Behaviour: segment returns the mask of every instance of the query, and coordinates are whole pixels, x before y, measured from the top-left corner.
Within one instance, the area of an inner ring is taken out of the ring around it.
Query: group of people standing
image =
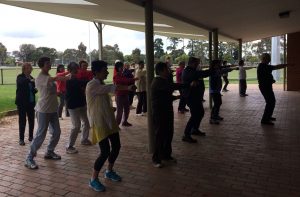
[[[85,145],[98,144],[101,152],[95,162],[89,185],[94,191],[105,191],[105,186],[99,181],[99,173],[107,159],[109,164],[103,176],[113,181],[122,181],[121,177],[113,168],[121,147],[119,134],[120,126],[133,126],[128,121],[129,112],[133,97],[136,91],[138,102],[135,115],[141,116],[147,112],[146,91],[146,71],[144,67],[144,62],[140,61],[138,69],[130,69],[130,66],[119,61],[115,63],[114,70],[113,84],[104,84],[109,73],[106,61],[97,60],[92,62],[91,71],[87,70],[88,64],[84,60],[78,63],[74,62],[69,63],[66,73],[60,65],[56,77],[50,77],[51,62],[49,57],[41,57],[38,62],[41,71],[35,80],[30,75],[32,68],[30,64],[25,63],[22,68],[22,73],[17,78],[17,90],[16,103],[19,111],[20,145],[25,145],[24,136],[27,114],[29,123],[29,141],[31,141],[29,152],[24,165],[31,170],[39,168],[34,159],[45,138],[49,127],[51,136],[44,158],[47,159],[58,160],[62,158],[54,150],[59,141],[61,132],[59,122],[61,111],[57,99],[58,94],[61,102],[65,101],[71,120],[72,126],[65,153],[72,154],[79,153],[74,146],[78,135],[82,131],[81,144]],[[222,89],[222,74],[229,72],[238,68],[222,67],[222,60],[213,60],[207,70],[199,69],[200,58],[190,57],[186,68],[184,62],[180,63],[179,71],[181,77],[176,79],[178,83],[174,83],[171,69],[167,62],[160,62],[155,65],[156,76],[151,85],[151,106],[153,113],[153,124],[155,132],[155,148],[152,159],[154,167],[163,167],[162,161],[177,162],[172,155],[172,142],[174,130],[174,122],[173,101],[180,98],[179,112],[185,112],[190,111],[191,115],[186,125],[182,139],[183,142],[194,143],[198,142],[191,135],[206,136],[205,132],[200,130],[200,125],[205,112],[203,106],[203,99],[205,88],[203,78],[209,77],[210,87],[209,91],[214,103],[211,113],[210,124],[217,124],[224,119],[218,114],[222,103],[221,93]],[[270,73],[273,69],[278,69],[287,65],[269,66],[270,59],[269,54],[263,54],[262,62],[258,67],[258,75],[259,87],[267,103],[261,124],[272,124],[275,119],[272,115],[275,105],[275,99],[272,87],[273,79]],[[38,126],[34,139],[33,137],[34,117],[34,110],[36,114]],[[245,79],[240,79],[240,84],[244,84],[240,89],[240,95],[245,95]],[[112,105],[111,94],[115,94],[117,110]],[[39,99],[35,106],[35,93],[39,91]],[[174,89],[181,91],[179,96],[173,96]],[[239,69],[243,71],[241,75],[245,78],[245,69]],[[240,62],[241,68],[245,62]]]

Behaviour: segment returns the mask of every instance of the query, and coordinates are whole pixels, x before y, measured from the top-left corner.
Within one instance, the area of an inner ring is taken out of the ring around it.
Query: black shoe
[[[191,134],[193,135],[202,136],[206,136],[206,133],[201,131],[197,129],[198,130],[192,130]]]
[[[216,116],[218,117],[214,118],[215,120],[222,121],[224,120],[224,118],[220,116]]]
[[[190,143],[197,143],[197,140],[192,138],[191,136],[183,136],[182,139],[182,141]]]
[[[175,158],[171,156],[168,157],[164,158],[163,159],[163,160],[168,162],[177,163],[177,162],[176,158]]]
[[[25,146],[25,144],[24,140],[20,140],[19,143],[19,145],[24,146]]]
[[[127,127],[129,127],[133,125],[128,122],[124,122],[123,121],[122,126]]]
[[[272,121],[276,121],[276,118],[272,117],[269,119]]]
[[[33,137],[29,137],[28,140],[29,141],[31,142],[33,139]]]
[[[270,121],[261,121],[261,124],[266,125],[274,125],[274,123]]]
[[[219,120],[214,119],[210,119],[210,124],[217,124],[218,125],[220,123]]]

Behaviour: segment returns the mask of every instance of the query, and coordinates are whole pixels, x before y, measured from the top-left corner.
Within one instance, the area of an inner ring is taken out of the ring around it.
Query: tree
[[[77,62],[78,61],[77,57],[78,51],[75,49],[66,49],[63,54],[64,59],[64,63],[67,64],[68,64],[73,61]]]
[[[163,56],[164,55],[164,51],[163,46],[164,44],[161,38],[156,38],[154,42],[154,54],[155,58],[159,58]]]
[[[103,60],[107,62],[110,65],[114,65],[114,62],[117,60],[124,61],[124,57],[122,52],[119,49],[118,45],[116,44],[113,46],[109,45],[105,45],[103,48]]]
[[[80,59],[86,59],[87,58],[87,54],[86,51],[87,47],[81,42],[78,46],[78,51],[77,58]]]
[[[97,60],[99,60],[99,54],[98,50],[95,49],[93,50],[89,53],[89,57],[90,56],[92,61]]]
[[[172,61],[173,60],[177,57],[183,54],[184,53],[184,49],[177,49],[178,44],[183,41],[181,38],[172,37],[168,37],[168,39],[170,43],[170,44],[171,45],[167,46],[167,50],[171,52],[169,53],[172,57]]]
[[[197,57],[201,59],[203,63],[207,61],[205,60],[208,59],[208,43],[207,41],[195,40],[189,40],[188,44],[186,48],[189,49],[188,55]]]
[[[255,54],[255,55],[259,56],[263,53],[271,53],[271,38],[266,38],[262,39],[258,42],[257,42],[252,45],[252,49]]]
[[[21,61],[22,60],[24,62],[33,62],[34,60],[34,55],[36,48],[34,45],[30,44],[23,44],[19,46],[20,50],[20,53],[18,54]]]
[[[141,59],[141,50],[138,48],[134,49],[132,52],[132,56],[133,62],[138,63]]]
[[[133,58],[132,55],[125,55],[124,57],[124,61],[127,62],[133,62]]]
[[[182,54],[182,55],[176,58],[175,61],[176,63],[180,63],[181,61],[185,61],[187,64],[189,57],[187,54]]]
[[[0,41],[0,65],[3,65],[4,62],[7,57],[7,49]]]
[[[39,58],[45,56],[50,58],[51,62],[52,63],[56,61],[54,60],[58,57],[56,49],[52,48],[44,47],[38,47],[34,52],[33,56],[33,60],[34,64],[35,65]]]

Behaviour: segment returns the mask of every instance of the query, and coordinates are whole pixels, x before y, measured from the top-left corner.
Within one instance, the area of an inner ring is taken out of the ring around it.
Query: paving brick
[[[190,114],[177,114],[178,100],[174,104],[174,121],[173,154],[178,160],[178,164],[168,164],[162,169],[152,168],[151,155],[147,151],[147,117],[135,117],[132,109],[129,121],[135,126],[128,128],[122,128],[120,134],[122,147],[114,168],[122,177],[124,181],[117,183],[102,178],[104,169],[100,172],[100,179],[108,190],[100,194],[89,188],[88,183],[95,160],[100,152],[98,145],[92,146],[81,146],[79,138],[74,146],[79,150],[79,154],[69,155],[65,153],[65,144],[67,143],[71,126],[70,117],[60,120],[62,132],[56,151],[63,156],[61,161],[44,160],[43,156],[49,139],[48,135],[37,155],[36,160],[40,168],[36,170],[30,170],[24,167],[24,161],[29,148],[28,140],[24,147],[18,145],[18,132],[17,117],[11,117],[12,124],[0,125],[0,195],[5,196],[95,196],[124,197],[128,196],[171,197],[178,196],[182,197],[189,196],[199,197],[232,196],[300,196],[300,127],[299,123],[300,105],[300,92],[281,92],[281,86],[274,86],[277,101],[274,115],[277,119],[275,126],[260,126],[260,120],[265,103],[256,85],[248,85],[248,97],[242,98],[238,96],[238,86],[230,84],[230,91],[223,94],[220,115],[225,118],[220,125],[210,125],[208,102],[204,102],[205,114],[200,129],[207,133],[206,137],[195,136],[198,140],[197,144],[182,143],[181,139],[185,125],[189,118]],[[205,98],[208,101],[208,96],[206,91]]]

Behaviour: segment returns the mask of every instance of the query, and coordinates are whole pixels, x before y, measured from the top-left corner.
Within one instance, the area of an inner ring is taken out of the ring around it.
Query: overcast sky
[[[59,51],[63,51],[68,48],[77,48],[80,42],[83,42],[87,47],[87,53],[89,50],[98,49],[98,37],[96,28],[93,23],[85,21],[54,15],[6,5],[0,3],[0,40],[7,48],[8,52],[19,50],[19,46],[22,44],[33,44],[37,47],[45,46],[57,49]],[[105,26],[103,30],[103,45],[111,45],[118,44],[121,51],[125,54],[131,54],[133,49],[138,48],[144,53],[145,49],[144,33],[110,26]],[[166,39],[164,36],[163,40],[166,44]]]

